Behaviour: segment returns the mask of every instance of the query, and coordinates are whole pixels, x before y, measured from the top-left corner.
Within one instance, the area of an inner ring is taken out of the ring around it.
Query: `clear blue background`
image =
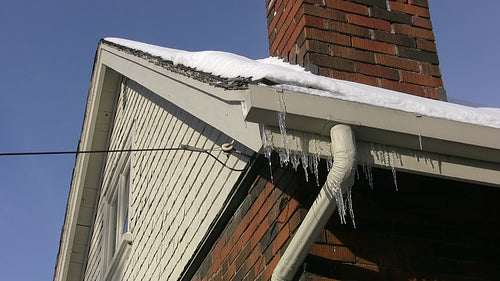
[[[79,138],[96,47],[100,38],[110,36],[119,37],[187,50],[217,50],[228,51],[256,59],[268,56],[267,36],[264,0],[127,1],[18,1],[4,1],[0,10],[0,152],[76,150]],[[71,156],[46,156],[0,157],[0,280],[52,280],[75,157]],[[495,0],[429,0],[445,86],[449,97],[472,101],[491,107],[500,107],[500,96],[497,88],[499,59],[498,51],[500,22],[497,12],[500,8],[500,2]]]

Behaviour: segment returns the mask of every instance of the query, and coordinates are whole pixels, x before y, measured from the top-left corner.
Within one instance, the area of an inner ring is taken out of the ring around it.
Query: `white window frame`
[[[120,155],[116,169],[109,184],[104,196],[105,202],[104,222],[103,245],[103,257],[104,271],[103,280],[118,280],[120,272],[124,262],[128,256],[133,239],[133,235],[130,230],[130,201],[132,165],[131,164],[131,152],[118,152]],[[131,149],[130,138],[124,149]]]

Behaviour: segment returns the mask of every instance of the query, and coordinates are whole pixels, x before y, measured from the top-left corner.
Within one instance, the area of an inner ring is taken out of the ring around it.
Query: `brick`
[[[231,266],[230,266],[227,272],[223,276],[223,277],[222,281],[227,281],[232,280],[230,279],[234,276],[235,272],[235,266],[233,265]]]
[[[249,221],[253,219],[255,216],[260,210],[262,206],[265,202],[267,198],[272,192],[274,189],[274,185],[269,181],[265,183],[265,185],[264,189],[260,192],[258,196],[255,200],[252,206],[245,217],[247,217],[248,216],[250,220]],[[275,178],[276,180],[277,176],[275,173]]]
[[[310,27],[321,29],[326,28],[324,19],[315,16],[305,15],[303,17],[305,20],[305,26]]]
[[[286,205],[279,215],[277,219],[279,224],[280,229],[285,226],[293,215],[297,210],[299,207],[299,203],[296,199],[292,198],[291,198]]]
[[[426,62],[437,65],[439,64],[439,60],[437,55],[436,53],[428,52],[411,48],[404,47],[402,46],[398,46],[398,56],[400,57],[412,59],[417,60],[422,62]]]
[[[375,8],[370,8],[370,17],[386,20],[390,22],[393,22],[407,24],[412,24],[412,18],[411,16],[401,12],[395,11],[389,11],[386,9],[382,9],[374,7]]]
[[[402,69],[415,72],[419,72],[420,71],[420,67],[418,62],[413,60],[405,59],[387,55],[381,54],[375,54],[376,63],[378,64],[396,68],[398,69]]]
[[[286,58],[283,59],[287,60],[287,61],[292,64],[296,64],[296,59],[298,51],[297,49],[297,45],[295,43],[289,51]]]
[[[222,249],[226,242],[226,235],[223,235],[217,242],[215,246],[212,251],[212,259],[214,260],[219,257],[221,252],[222,252]]]
[[[270,36],[271,32],[275,30],[278,22],[282,16],[284,17],[283,13],[283,9],[278,7],[274,8],[273,9],[273,16],[272,18],[268,18],[267,26],[268,28],[268,37]]]
[[[390,32],[391,30],[391,25],[389,21],[379,19],[371,18],[354,14],[348,14],[348,23],[375,29],[382,30]]]
[[[327,20],[327,29],[333,31],[350,35],[355,35],[360,37],[369,38],[370,38],[371,34],[369,29],[367,28],[354,25],[342,22],[335,21],[331,20]]]
[[[305,215],[301,209],[298,209],[292,216],[289,221],[289,228],[291,233],[294,233],[295,231],[301,223]]]
[[[304,45],[306,40],[306,39],[310,39],[308,38],[306,38],[306,29],[308,28],[304,28],[300,33],[298,37],[296,43],[298,47],[299,45],[299,53],[306,49]]]
[[[396,54],[395,47],[394,45],[389,44],[381,42],[378,42],[371,40],[355,37],[352,38],[352,43],[353,47],[361,49],[366,50],[382,53],[394,55]]]
[[[333,71],[332,73],[332,77],[338,79],[355,82],[358,83],[367,84],[365,85],[379,86],[378,78],[364,75],[361,74],[351,73],[340,71]]]
[[[439,92],[437,88],[430,88],[426,87],[425,89],[424,87],[425,97],[435,99],[439,99]]]
[[[373,34],[376,41],[380,41],[388,43],[391,43],[396,45],[409,47],[412,48],[416,48],[416,40],[413,38],[406,35],[392,33],[378,30],[374,30]]]
[[[369,6],[372,6],[387,9],[387,1],[385,0],[350,0],[350,2],[352,2]]]
[[[303,0],[304,3],[306,3],[314,5],[323,5],[323,0]]]
[[[382,88],[384,88],[396,91],[415,95],[424,97],[425,93],[423,88],[424,87],[415,85],[403,83],[398,82],[384,79],[380,79],[380,84]]]
[[[279,261],[280,257],[280,255],[277,255],[273,257],[273,258],[267,265],[264,271],[262,276],[262,280],[265,281],[270,280],[271,277],[273,272]]]
[[[267,220],[264,220],[259,226],[255,232],[256,233],[253,233],[251,240],[251,245],[252,249],[255,248],[256,244],[260,241],[267,231],[268,231],[269,227]]]
[[[432,41],[425,40],[423,39],[417,39],[417,48],[421,50],[437,53],[437,48],[436,44]]]
[[[227,258],[233,246],[232,240],[233,239],[229,240],[227,244],[223,247],[222,252],[221,250],[220,260],[223,261]]]
[[[300,7],[300,2],[289,1],[285,9],[286,9],[287,13],[285,17],[279,21],[277,25],[278,33],[275,41],[271,47],[274,51],[275,47],[279,53],[283,56],[290,48],[290,44],[287,44],[291,41],[296,42],[298,36],[305,25],[309,19],[303,17],[299,20],[295,19],[295,15],[296,15]],[[311,25],[317,23],[317,21],[309,20]],[[323,26],[322,22],[320,26]]]
[[[307,48],[307,50],[312,52],[324,54],[329,54],[330,50],[329,44],[315,40],[306,40],[305,43],[305,48]]]
[[[324,7],[309,5],[303,5],[298,15],[301,13],[318,17],[325,19],[328,19],[338,21],[342,21],[346,22],[347,20],[347,13],[345,12],[332,9]]]
[[[423,28],[431,30],[433,29],[432,23],[430,19],[425,18],[417,16],[413,16],[412,19],[413,24],[414,26]]]
[[[408,2],[413,5],[422,7],[429,8],[429,5],[427,0],[409,0]]]
[[[367,7],[363,5],[340,0],[325,0],[326,6],[327,7],[349,12],[363,15],[367,16],[368,14],[368,9]]]
[[[390,1],[389,4],[391,10],[393,10],[403,12],[412,15],[417,15],[426,18],[430,18],[430,13],[428,8],[411,5],[409,4],[392,1]]]
[[[278,33],[275,32],[271,33],[271,34],[268,39],[268,46],[272,46],[274,43],[276,36],[276,34]],[[273,56],[276,54],[276,49],[271,49],[271,47],[269,47],[269,53],[272,57]]]
[[[417,27],[413,27],[408,25],[402,24],[393,24],[394,32],[398,34],[402,34],[407,35],[412,37],[421,38],[433,41],[435,40],[434,34],[432,30],[425,29]]]
[[[436,87],[442,87],[443,85],[443,80],[440,79],[442,78],[431,77],[433,76],[426,75],[410,72],[405,71],[401,71],[401,81],[413,84],[425,86]]]
[[[333,32],[323,31],[325,30],[320,30],[312,28],[307,28],[306,26],[305,31],[305,36],[307,39],[311,39],[329,43],[337,44],[341,45],[350,46],[350,37],[346,35]]]
[[[354,72],[355,68],[354,67],[354,62],[349,60],[337,57],[334,57],[312,53],[308,54],[310,59],[309,58],[309,62],[313,64],[318,66],[329,67],[335,69],[347,71]]]
[[[333,260],[337,261],[355,263],[356,261],[356,257],[353,251],[349,248],[344,246],[340,246],[314,243],[309,253],[309,254],[329,260]]]
[[[300,35],[304,29],[304,27],[311,27],[320,29],[324,28],[324,21],[319,18],[307,15],[304,15],[301,20],[291,31],[286,33],[284,38],[288,38],[282,42],[279,48],[282,48],[284,52],[289,52],[292,47],[296,44]]]
[[[331,79],[332,75],[332,69],[323,67],[319,67],[318,70],[318,75],[326,77],[330,77]]]
[[[376,77],[385,78],[391,80],[399,81],[399,71],[394,69],[382,66],[370,64],[362,63],[356,63],[355,68],[356,66],[356,72]]]
[[[421,62],[421,73],[424,74],[440,77],[442,76],[441,70],[439,66],[428,63]]]
[[[288,223],[283,229],[281,229],[279,233],[275,238],[272,244],[273,250],[273,254],[276,254],[290,237],[290,231]]]
[[[375,56],[373,52],[370,52],[358,50],[350,47],[346,47],[337,45],[334,45],[330,46],[331,51],[330,55],[354,60],[356,61],[360,61],[370,63],[375,63]]]
[[[279,18],[268,27],[268,31],[275,29],[277,30],[277,34],[275,39],[269,49],[273,52],[277,51],[280,52],[282,51],[278,48],[282,43],[283,38],[288,38],[293,31],[297,23],[294,19],[294,17],[301,6],[297,3],[292,2],[294,1],[286,1],[286,5],[278,10]],[[284,35],[288,34],[288,36]]]
[[[244,248],[240,249],[238,252],[238,254],[234,262],[236,270],[239,270],[240,268],[249,257],[251,252],[251,247],[250,243],[247,243]]]

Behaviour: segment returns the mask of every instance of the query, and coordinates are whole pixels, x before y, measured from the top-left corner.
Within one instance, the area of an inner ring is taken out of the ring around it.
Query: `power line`
[[[215,155],[210,150],[186,145],[181,145],[180,147],[166,148],[149,148],[127,149],[103,150],[74,151],[57,151],[35,152],[18,152],[0,153],[0,157],[5,156],[33,156],[54,155],[83,154],[106,153],[116,153],[139,152],[167,151],[186,151],[202,153],[206,153],[214,159],[225,167],[233,171],[241,172],[246,170],[244,169],[240,169],[232,168],[222,161]],[[232,150],[228,152],[230,153],[234,152],[249,158],[255,158],[254,156],[248,155],[240,151],[230,149]]]

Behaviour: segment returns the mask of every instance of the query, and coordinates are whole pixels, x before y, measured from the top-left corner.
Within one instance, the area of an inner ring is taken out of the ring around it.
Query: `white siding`
[[[177,280],[193,254],[241,173],[234,172],[217,162],[207,154],[182,150],[175,151],[132,152],[132,181],[130,203],[130,229],[134,237],[128,261],[124,266],[124,274],[122,280],[138,281],[143,280]],[[131,134],[133,139],[133,148],[176,148],[182,145],[217,149],[224,143],[232,141],[229,137],[172,104],[160,98],[129,79],[127,86],[123,86],[117,103],[113,130],[110,139],[110,149],[121,149]],[[97,211],[90,245],[89,256],[84,280],[101,280],[102,268],[103,219],[104,205],[102,198],[119,159],[119,153],[110,153],[107,158]],[[229,166],[240,169],[245,167],[247,160],[232,155],[227,157],[219,150],[213,150],[215,155]],[[245,149],[239,145],[238,149]]]

